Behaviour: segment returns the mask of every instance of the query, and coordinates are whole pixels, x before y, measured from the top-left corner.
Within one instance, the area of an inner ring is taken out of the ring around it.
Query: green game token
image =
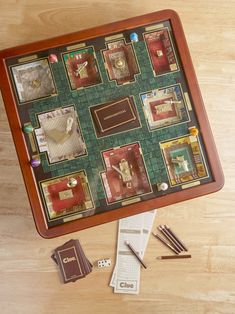
[[[33,124],[26,124],[28,125],[24,125],[23,130],[24,133],[32,133],[34,129],[32,125]]]

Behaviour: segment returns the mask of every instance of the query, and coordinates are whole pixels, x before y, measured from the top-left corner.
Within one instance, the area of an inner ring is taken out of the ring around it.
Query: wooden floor
[[[172,261],[157,261],[155,257],[169,252],[151,236],[144,261],[150,266],[141,275],[141,290],[139,296],[115,295],[108,286],[111,270],[94,270],[87,278],[73,284],[63,285],[59,282],[57,269],[50,257],[52,249],[71,238],[79,238],[88,257],[93,262],[100,258],[109,257],[115,260],[117,222],[114,222],[74,234],[51,240],[43,240],[36,232],[2,100],[0,106],[0,310],[1,314],[77,313],[81,314],[88,313],[168,313],[190,314],[199,313],[215,314],[220,313],[235,313],[235,0],[196,1],[174,0],[162,1],[116,0],[88,0],[84,1],[72,0],[63,1],[7,0],[0,0],[0,45],[1,49],[50,37],[166,8],[175,9],[181,17],[209,118],[223,167],[226,181],[224,188],[217,193],[158,210],[155,225],[166,223],[173,227],[187,243],[193,256],[192,260]]]

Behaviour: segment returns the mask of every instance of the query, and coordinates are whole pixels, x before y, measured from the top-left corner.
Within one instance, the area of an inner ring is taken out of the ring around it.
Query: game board
[[[183,31],[178,15],[174,11],[165,10],[39,42],[5,50],[0,52],[0,86],[30,202],[37,229],[43,237],[50,238],[99,224],[217,191],[223,186],[223,175],[190,57]]]

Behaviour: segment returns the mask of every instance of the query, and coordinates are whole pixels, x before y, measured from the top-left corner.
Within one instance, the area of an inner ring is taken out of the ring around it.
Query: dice
[[[108,267],[111,266],[111,259],[104,259],[102,260],[98,260],[97,264],[98,268]]]

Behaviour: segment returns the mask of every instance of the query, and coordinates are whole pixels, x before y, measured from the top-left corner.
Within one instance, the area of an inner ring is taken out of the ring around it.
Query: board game
[[[61,235],[210,193],[219,190],[223,185],[223,175],[183,31],[178,15],[173,10],[165,10],[38,42],[0,51],[0,86],[34,218],[37,229],[41,236],[49,238]]]

